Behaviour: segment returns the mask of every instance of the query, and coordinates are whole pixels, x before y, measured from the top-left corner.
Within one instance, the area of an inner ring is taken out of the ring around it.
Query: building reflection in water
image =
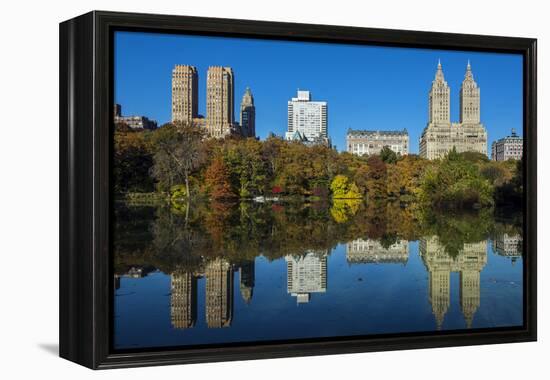
[[[173,328],[182,329],[195,327],[197,321],[198,289],[198,279],[204,276],[206,281],[205,292],[206,323],[209,328],[230,327],[233,316],[234,271],[239,271],[239,290],[242,298],[247,305],[251,302],[255,283],[255,260],[243,261],[235,265],[222,258],[216,258],[194,272],[182,271],[171,272],[171,320]],[[474,316],[480,305],[480,274],[487,263],[487,241],[472,243],[465,243],[456,255],[450,255],[437,236],[420,239],[419,246],[421,257],[429,273],[429,298],[438,329],[441,329],[450,304],[450,278],[452,272],[458,272],[460,284],[460,304],[468,329],[472,326]],[[325,293],[327,289],[327,265],[328,251],[308,251],[302,255],[287,255],[285,259],[287,264],[287,293],[296,298],[297,304],[308,303],[313,293]],[[399,240],[385,248],[378,240],[366,239],[357,239],[346,244],[346,259],[348,263],[407,263],[409,256],[409,245],[407,240]],[[499,254],[513,259],[521,256],[521,236],[503,234],[493,241],[494,250]],[[133,267],[122,275],[115,274],[114,283],[115,290],[119,288],[121,276],[135,278],[147,276],[149,269]]]
[[[223,258],[216,258],[208,263],[205,268],[206,286],[206,321],[209,328],[218,328],[230,326],[233,314],[233,269],[231,264]]]
[[[460,299],[461,309],[465,319],[467,327],[471,327],[474,315],[480,304],[480,273],[487,262],[487,240],[476,243],[465,243],[459,253],[454,257],[448,254],[438,238],[434,237],[420,239],[420,252],[424,263],[429,273],[429,296],[438,329],[441,329],[445,316],[450,304],[450,272],[459,272],[460,280]]]
[[[513,265],[522,255],[522,243],[523,243],[521,234],[515,234],[511,235],[506,233],[502,233],[497,236],[493,241],[493,251],[502,256],[510,258]]]
[[[194,273],[186,272],[175,272],[171,274],[171,317],[172,327],[180,329],[189,328],[195,326],[197,315],[197,277]]]
[[[146,277],[150,273],[156,269],[151,266],[133,266],[129,267],[125,273],[120,274],[114,273],[114,289],[115,291],[119,289],[121,285],[121,278],[128,278],[137,279]]]
[[[319,252],[310,251],[301,256],[287,255],[285,259],[287,263],[287,292],[297,298],[297,304],[308,303],[310,299],[311,293],[322,293],[326,292],[327,286],[327,261],[328,251]]]
[[[197,316],[197,295],[198,291],[197,282],[200,277],[206,277],[206,323],[209,328],[230,327],[233,315],[233,304],[234,272],[235,266],[224,259],[218,258],[207,263],[202,273],[194,273],[182,271],[176,271],[171,274],[171,319],[173,328],[181,329],[195,327]],[[255,280],[255,263],[253,259],[239,264],[240,281],[239,286],[241,295],[247,304],[251,302]]]
[[[407,240],[399,240],[387,247],[384,247],[378,240],[370,239],[356,239],[346,244],[346,259],[349,264],[362,263],[399,263],[406,264],[409,256],[409,245]]]
[[[240,280],[239,287],[241,295],[246,304],[250,304],[253,294],[253,290],[255,283],[255,260],[250,260],[240,264],[239,272],[239,276]]]

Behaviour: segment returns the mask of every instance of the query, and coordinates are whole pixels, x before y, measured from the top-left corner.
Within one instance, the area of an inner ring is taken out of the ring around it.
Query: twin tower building
[[[460,91],[460,118],[458,123],[452,123],[450,119],[450,89],[445,79],[440,61],[437,67],[436,75],[429,93],[429,114],[428,123],[420,138],[420,156],[429,159],[435,159],[442,158],[448,152],[455,148],[457,152],[473,151],[487,155],[487,132],[480,120],[480,90],[473,78],[470,62],[468,62],[464,79]]]
[[[235,121],[234,114],[234,74],[232,68],[228,67],[214,66],[209,67],[207,74],[206,105],[206,118],[198,115],[198,73],[196,67],[187,65],[176,65],[172,72],[172,122],[181,122],[204,127],[210,136],[219,138],[234,134],[246,137],[255,137],[255,109],[253,95],[248,87],[243,96],[240,109],[240,123]]]
[[[445,79],[440,61],[437,67],[436,75],[429,92],[428,113],[428,122],[422,133],[420,140],[419,155],[430,160],[442,158],[454,148],[458,152],[472,151],[487,155],[487,134],[486,130],[480,121],[480,90],[474,79],[470,63],[468,62],[464,79],[460,91],[460,118],[458,123],[452,123],[450,117],[450,89]],[[409,136],[406,130],[381,131],[377,130],[357,130],[349,129],[346,137],[347,151],[354,154],[361,155],[379,154],[384,147],[388,147],[397,153],[404,155],[409,153]]]

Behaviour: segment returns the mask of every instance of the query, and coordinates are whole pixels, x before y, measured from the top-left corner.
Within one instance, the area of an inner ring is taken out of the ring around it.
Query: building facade
[[[326,292],[327,286],[327,252],[315,252],[311,251],[301,256],[286,255],[287,269],[287,292],[297,299],[298,304],[309,302],[311,293],[322,293]]]
[[[247,87],[242,99],[240,107],[240,123],[241,133],[243,137],[256,137],[255,126],[255,110],[254,99],[251,90]]]
[[[401,131],[378,131],[358,130],[348,129],[346,136],[346,140],[347,152],[358,155],[370,155],[379,154],[384,147],[387,147],[396,153],[402,155],[407,155],[409,152],[409,136],[407,130],[405,129]]]
[[[120,104],[115,104],[114,107],[114,115],[115,121],[117,117],[121,117],[122,115],[122,109]]]
[[[194,118],[198,117],[198,73],[196,67],[187,65],[176,65],[172,72],[172,122],[177,122],[192,123]]]
[[[138,116],[134,115],[130,116],[122,116],[122,108],[120,104],[114,104],[114,122],[126,124],[130,128],[136,130],[140,130],[147,129],[152,130],[157,128],[157,122],[148,118],[144,116]]]
[[[206,93],[207,97],[206,108],[207,112],[206,119],[206,125],[208,133],[211,137],[222,138],[231,134],[235,133],[234,116],[234,76],[233,71],[230,67],[212,66],[208,68],[207,79],[207,89]]]
[[[322,141],[328,145],[330,145],[328,137],[328,109],[327,102],[321,101],[312,101],[310,92],[298,90],[297,96],[288,101],[288,120],[287,131],[285,137],[288,140],[294,140],[303,142],[312,141]]]
[[[450,119],[450,88],[445,80],[441,64],[439,61],[434,81],[430,90],[428,102],[429,121],[420,138],[420,156],[429,159],[437,159],[442,158],[454,148],[458,152],[474,151],[487,155],[487,132],[480,120],[480,90],[473,78],[470,62],[468,62],[465,75],[460,92],[460,122],[452,123]]]
[[[491,156],[492,160],[497,161],[505,161],[511,159],[518,160],[522,159],[523,153],[523,138],[518,136],[513,128],[511,135],[493,142],[492,145],[492,152]]]

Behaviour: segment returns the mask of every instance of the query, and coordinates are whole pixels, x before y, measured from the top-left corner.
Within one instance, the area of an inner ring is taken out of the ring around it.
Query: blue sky
[[[418,140],[427,122],[428,112],[428,93],[440,58],[446,79],[451,89],[451,120],[457,123],[459,119],[459,92],[468,59],[471,63],[474,77],[481,89],[481,119],[488,131],[489,145],[495,140],[510,134],[512,127],[521,135],[523,111],[522,100],[522,55],[421,49],[261,40],[236,38],[171,35],[130,32],[116,32],[115,37],[115,101],[122,105],[122,115],[143,115],[156,120],[161,124],[171,120],[171,72],[175,64],[186,64],[196,66],[199,74],[199,113],[205,115],[206,75],[208,67],[214,65],[233,67],[235,78],[235,119],[239,120],[239,105],[246,87],[250,87],[254,96],[256,108],[256,133],[263,140],[270,131],[283,136],[287,125],[287,101],[296,94],[297,88],[311,91],[313,100],[328,101],[328,129],[330,138],[340,151],[345,149],[345,135],[348,128],[375,130],[408,130],[410,135],[410,153],[418,153]]]

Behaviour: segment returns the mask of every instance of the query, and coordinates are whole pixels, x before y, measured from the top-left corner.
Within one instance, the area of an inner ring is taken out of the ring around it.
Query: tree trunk
[[[185,181],[186,191],[186,195],[189,199],[190,196],[189,189],[189,183],[188,174],[187,170],[184,170]]]

